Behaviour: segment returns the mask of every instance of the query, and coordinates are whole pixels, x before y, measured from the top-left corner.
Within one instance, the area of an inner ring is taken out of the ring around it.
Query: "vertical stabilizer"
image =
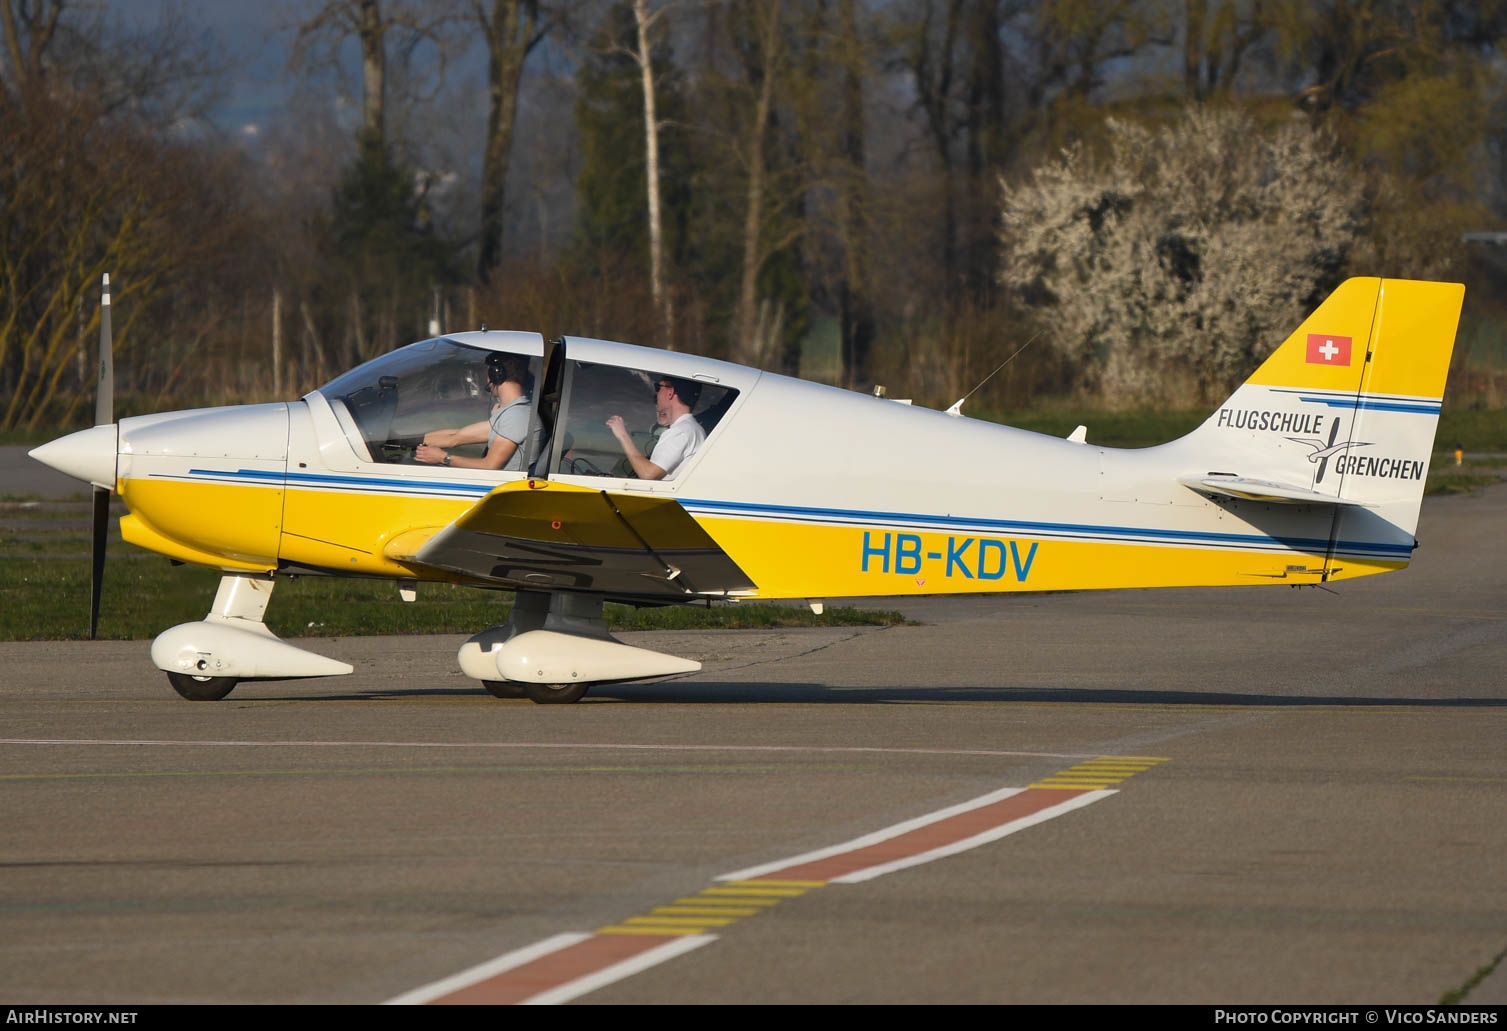
[[[1329,521],[1329,570],[1348,557],[1408,559],[1412,546],[1464,292],[1461,284],[1358,278],[1345,281],[1200,428],[1184,440],[1205,477],[1214,472],[1268,485],[1287,502],[1317,502],[1315,508],[1333,508],[1315,516]]]

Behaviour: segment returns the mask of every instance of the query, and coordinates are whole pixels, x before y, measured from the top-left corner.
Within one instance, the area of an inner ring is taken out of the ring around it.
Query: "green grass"
[[[1436,496],[1476,492],[1485,487],[1502,483],[1502,475],[1478,473],[1465,473],[1449,471],[1435,472],[1431,470],[1426,481],[1425,496]]]
[[[1087,441],[1094,445],[1128,448],[1146,447],[1168,442],[1184,435],[1199,426],[1210,414],[1208,410],[1144,410],[1112,412],[1073,407],[1010,410],[972,409],[965,407],[965,413],[971,417],[1064,438],[1080,424],[1087,426]]]
[[[1451,408],[1447,398],[1435,436],[1436,447],[1446,451],[1453,450],[1456,443],[1462,444],[1467,452],[1507,452],[1507,409],[1491,409]]]
[[[505,622],[511,610],[511,593],[420,582],[414,603],[402,602],[392,581],[303,576],[292,581],[281,577],[267,613],[267,625],[282,637],[425,633],[470,633]],[[88,555],[87,538],[60,532],[41,544],[47,554],[35,554],[32,542],[17,542],[8,535],[0,542],[0,640],[80,639],[87,636],[90,566],[87,557],[51,557],[58,555]],[[202,619],[214,597],[220,573],[192,566],[172,566],[167,560],[116,541],[108,547],[98,636],[108,639],[148,640],[171,625]],[[907,622],[900,614],[830,607],[819,617],[803,606],[741,603],[728,605],[634,609],[623,605],[607,605],[608,623],[617,630],[743,628],[888,625]]]
[[[1439,1005],[1444,1006],[1461,1005],[1467,1001],[1471,992],[1507,957],[1507,951],[1503,951],[1486,964],[1481,967],[1467,980],[1457,988],[1445,993],[1439,1001]]]

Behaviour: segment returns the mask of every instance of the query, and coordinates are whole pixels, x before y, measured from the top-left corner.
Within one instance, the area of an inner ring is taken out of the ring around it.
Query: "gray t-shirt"
[[[499,436],[516,443],[517,447],[503,467],[503,471],[521,471],[529,444],[531,407],[530,400],[526,395],[522,395],[506,405],[494,411],[489,420],[488,449]]]

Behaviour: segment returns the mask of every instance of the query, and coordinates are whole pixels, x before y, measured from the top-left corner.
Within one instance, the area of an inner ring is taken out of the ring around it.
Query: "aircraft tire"
[[[227,677],[198,677],[183,673],[167,672],[167,676],[174,689],[185,699],[192,701],[217,701],[226,697],[239,683],[239,679]]]
[[[528,697],[522,684],[509,681],[498,681],[484,680],[482,683],[487,692],[498,699],[512,699]]]
[[[527,683],[522,686],[527,697],[538,704],[567,704],[576,702],[586,694],[589,685],[577,683],[571,684],[541,684]]]

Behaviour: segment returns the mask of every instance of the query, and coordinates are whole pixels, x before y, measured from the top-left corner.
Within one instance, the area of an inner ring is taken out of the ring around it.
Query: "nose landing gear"
[[[262,620],[275,583],[270,577],[227,575],[222,577],[213,606],[203,621],[180,624],[160,634],[153,642],[151,653],[154,664],[167,673],[170,683],[183,698],[195,701],[216,701],[225,698],[242,680],[269,680],[350,674],[353,666],[300,649],[277,638]]]

